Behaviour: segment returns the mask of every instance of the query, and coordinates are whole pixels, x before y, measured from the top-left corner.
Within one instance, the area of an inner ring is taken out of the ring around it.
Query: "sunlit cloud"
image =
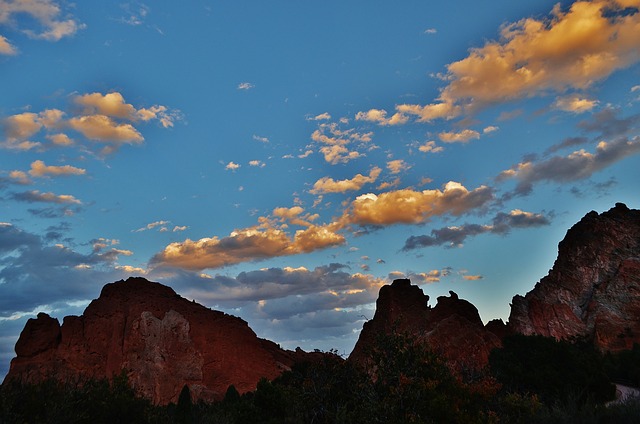
[[[77,31],[86,27],[84,24],[79,23],[73,19],[61,19],[62,11],[58,3],[52,0],[2,0],[0,3],[0,25],[10,25],[14,27],[31,38],[38,39],[43,39],[49,41],[58,41],[63,38],[74,35]],[[31,27],[25,25],[31,20],[21,19],[21,15],[27,15],[38,24]],[[34,26],[38,30],[33,30]]]
[[[557,98],[554,104],[554,108],[567,112],[578,113],[582,113],[590,111],[597,106],[598,102],[597,100],[594,100],[575,94]]]
[[[430,217],[449,214],[457,216],[468,213],[483,207],[494,198],[493,190],[485,185],[470,191],[459,183],[451,181],[446,184],[443,190],[436,189],[432,190],[417,191],[410,189],[403,189],[382,193],[378,195],[371,193],[360,195],[351,203],[343,218],[348,223],[362,225],[390,225],[399,223],[414,224],[428,221]]]
[[[569,90],[587,90],[595,83],[606,78],[617,70],[625,68],[640,60],[637,42],[640,37],[640,13],[625,13],[625,7],[638,7],[637,1],[596,0],[592,1],[576,1],[565,11],[558,3],[547,18],[528,18],[502,26],[499,40],[486,42],[484,46],[471,49],[467,57],[447,65],[447,71],[439,77],[447,82],[436,101],[427,105],[407,104],[395,105],[397,114],[415,116],[419,122],[428,122],[438,119],[451,119],[489,105],[542,95],[552,92],[563,93]],[[565,104],[561,102],[564,107],[571,108],[575,112],[592,106],[587,102]]]
[[[163,231],[167,231],[167,227],[170,223],[170,221],[162,220],[158,221],[155,221],[148,224],[143,227],[139,228],[135,230],[132,230],[132,232],[141,232],[156,229],[156,228],[160,231],[165,230]]]
[[[78,175],[83,175],[87,172],[85,169],[74,167],[69,165],[59,166],[54,166],[46,165],[42,160],[37,160],[31,163],[31,168],[28,174],[34,177],[61,176]]]
[[[445,149],[441,146],[437,146],[436,142],[432,140],[428,141],[424,144],[419,146],[418,149],[420,152],[427,153],[439,153],[443,151]]]
[[[231,161],[225,167],[226,170],[230,170],[234,171],[240,168],[242,166],[238,164]]]
[[[365,184],[374,183],[377,179],[381,172],[381,168],[373,167],[368,176],[358,174],[351,179],[339,180],[335,180],[329,177],[324,177],[316,181],[309,193],[316,194],[339,193],[344,193],[348,191],[353,191],[360,190]]]
[[[314,121],[329,120],[331,119],[331,115],[328,113],[326,112],[315,116],[309,117],[306,119],[309,120]]]
[[[23,171],[14,170],[9,173],[9,178],[10,178],[18,184],[27,185],[32,183],[27,174]]]
[[[331,164],[345,163],[363,156],[357,149],[371,142],[373,132],[359,133],[352,128],[345,130],[340,129],[336,123],[321,123],[311,136],[312,140],[320,144],[320,152],[324,155],[325,161]],[[355,148],[349,148],[352,144],[356,144]]]
[[[446,143],[454,143],[458,142],[463,143],[469,142],[471,140],[480,138],[480,133],[474,130],[465,129],[459,132],[442,132],[438,134],[440,140]]]
[[[387,168],[391,174],[398,174],[401,172],[406,171],[411,168],[411,166],[401,159],[396,159],[398,160],[392,160],[387,162]]]
[[[150,265],[154,267],[161,266],[166,266],[192,270],[212,269],[239,263],[263,259],[311,252],[320,249],[344,244],[346,238],[335,231],[339,228],[335,225],[327,225],[323,226],[311,225],[304,229],[297,230],[292,238],[283,230],[266,223],[259,226],[236,230],[226,237],[220,238],[216,237],[204,238],[195,241],[188,239],[182,242],[171,243],[161,252],[155,255],[151,260]]]
[[[28,192],[14,193],[12,195],[12,199],[25,202],[31,203],[38,202],[62,204],[76,204],[80,205],[82,202],[71,195],[57,195],[53,193],[49,192],[41,192],[38,190],[26,191]]]
[[[367,121],[376,123],[383,126],[390,126],[403,124],[408,121],[408,117],[400,113],[396,113],[388,119],[386,110],[372,109],[366,112],[357,112],[355,119],[361,121]]]
[[[10,116],[2,119],[2,128],[6,139],[0,146],[14,150],[29,150],[37,148],[42,149],[46,147],[68,147],[76,144],[67,134],[60,131],[67,129],[75,130],[88,140],[99,143],[103,146],[100,153],[104,155],[112,153],[125,144],[141,144],[144,138],[135,125],[155,119],[165,128],[172,127],[175,122],[182,119],[181,112],[159,105],[137,109],[125,101],[123,96],[116,91],[108,94],[94,93],[74,96],[69,120],[65,119],[66,113],[58,109],[47,109],[39,113],[27,112]],[[45,133],[44,137],[51,142],[46,144],[33,140],[43,129]]]
[[[0,35],[0,55],[16,55],[18,52],[16,48],[11,44],[9,42],[6,37]]]

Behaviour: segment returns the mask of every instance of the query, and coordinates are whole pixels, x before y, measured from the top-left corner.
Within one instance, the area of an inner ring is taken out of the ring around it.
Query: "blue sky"
[[[289,348],[351,350],[365,319],[372,317],[379,287],[397,277],[409,277],[434,299],[452,290],[477,306],[483,319],[508,318],[511,296],[528,292],[553,264],[557,245],[569,227],[591,210],[606,211],[619,201],[638,209],[640,134],[640,17],[638,0],[548,1],[432,2],[417,1],[283,2],[94,2],[88,4],[49,0],[0,0],[0,375],[6,373],[16,339],[26,320],[43,310],[58,318],[81,312],[104,284],[136,274],[169,285],[183,296],[245,318],[257,334]]]

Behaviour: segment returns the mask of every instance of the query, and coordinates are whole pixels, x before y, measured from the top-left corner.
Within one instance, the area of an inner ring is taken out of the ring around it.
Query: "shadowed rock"
[[[524,296],[516,295],[513,299],[508,325],[510,331],[527,335],[532,334],[554,337],[558,339],[585,338],[592,340],[595,346],[604,351],[615,351],[631,349],[634,343],[640,343],[640,211],[630,209],[622,203],[617,203],[614,208],[601,214],[591,211],[569,230],[558,246],[558,256],[548,275],[540,280],[531,291]]]
[[[232,383],[240,393],[255,389],[258,381],[263,377],[274,379],[297,360],[306,359],[307,353],[281,350],[276,344],[258,338],[242,319],[209,309],[179,296],[170,288],[139,277],[105,285],[99,298],[91,302],[82,316],[67,316],[61,327],[58,321],[43,313],[28,321],[16,345],[17,357],[13,359],[6,381],[14,379],[35,383],[47,377],[73,381],[84,378],[108,378],[126,371],[132,384],[137,391],[157,404],[176,402],[184,384],[188,385],[194,400],[220,400]]]

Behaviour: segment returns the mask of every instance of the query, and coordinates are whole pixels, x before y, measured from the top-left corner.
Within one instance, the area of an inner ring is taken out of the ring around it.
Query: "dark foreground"
[[[5,383],[0,390],[0,423],[394,423],[640,423],[640,399],[631,400],[623,404],[605,406],[615,395],[613,380],[640,387],[640,347],[614,355],[597,353],[588,343],[567,343],[536,336],[513,336],[505,339],[503,348],[494,350],[490,358],[490,367],[482,372],[472,371],[452,372],[450,364],[407,337],[396,335],[381,338],[370,353],[370,360],[366,369],[330,354],[320,363],[299,364],[274,381],[260,380],[256,391],[241,395],[230,385],[223,402],[209,404],[192,402],[186,385],[177,404],[157,406],[138,396],[128,383],[125,373],[112,380],[64,382],[49,380],[36,385]]]

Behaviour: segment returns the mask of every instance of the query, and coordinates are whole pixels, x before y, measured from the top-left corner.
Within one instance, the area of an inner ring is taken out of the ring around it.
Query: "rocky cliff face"
[[[613,208],[601,214],[592,211],[570,229],[558,246],[558,256],[550,272],[525,297],[517,295],[513,299],[508,325],[510,331],[525,334],[535,334],[563,339],[578,337],[591,339],[596,346],[602,350],[615,351],[632,348],[634,342],[640,344],[640,210],[629,210],[626,205],[619,203]]]
[[[176,402],[182,387],[187,383],[194,398],[210,401],[222,398],[230,384],[234,384],[239,392],[254,390],[260,378],[275,378],[303,356],[303,352],[284,351],[273,343],[258,338],[243,320],[205,307],[180,297],[170,288],[138,277],[105,285],[99,298],[91,302],[82,315],[65,317],[63,324],[43,313],[28,321],[16,345],[17,357],[13,359],[6,380],[19,379],[29,382],[36,382],[46,377],[75,380],[79,378],[108,378],[126,371],[133,386],[142,394],[158,404]]]
[[[357,343],[349,359],[358,362],[366,361],[368,351],[374,345],[379,334],[388,334],[392,332],[407,333],[415,336],[417,342],[424,343],[436,352],[442,354],[455,369],[479,369],[487,364],[490,350],[501,345],[500,338],[484,327],[476,308],[466,300],[459,299],[455,293],[451,291],[449,297],[438,297],[436,305],[432,307],[428,305],[429,298],[418,286],[412,285],[408,279],[400,279],[381,288],[376,305],[376,312],[372,320],[365,323]]]

